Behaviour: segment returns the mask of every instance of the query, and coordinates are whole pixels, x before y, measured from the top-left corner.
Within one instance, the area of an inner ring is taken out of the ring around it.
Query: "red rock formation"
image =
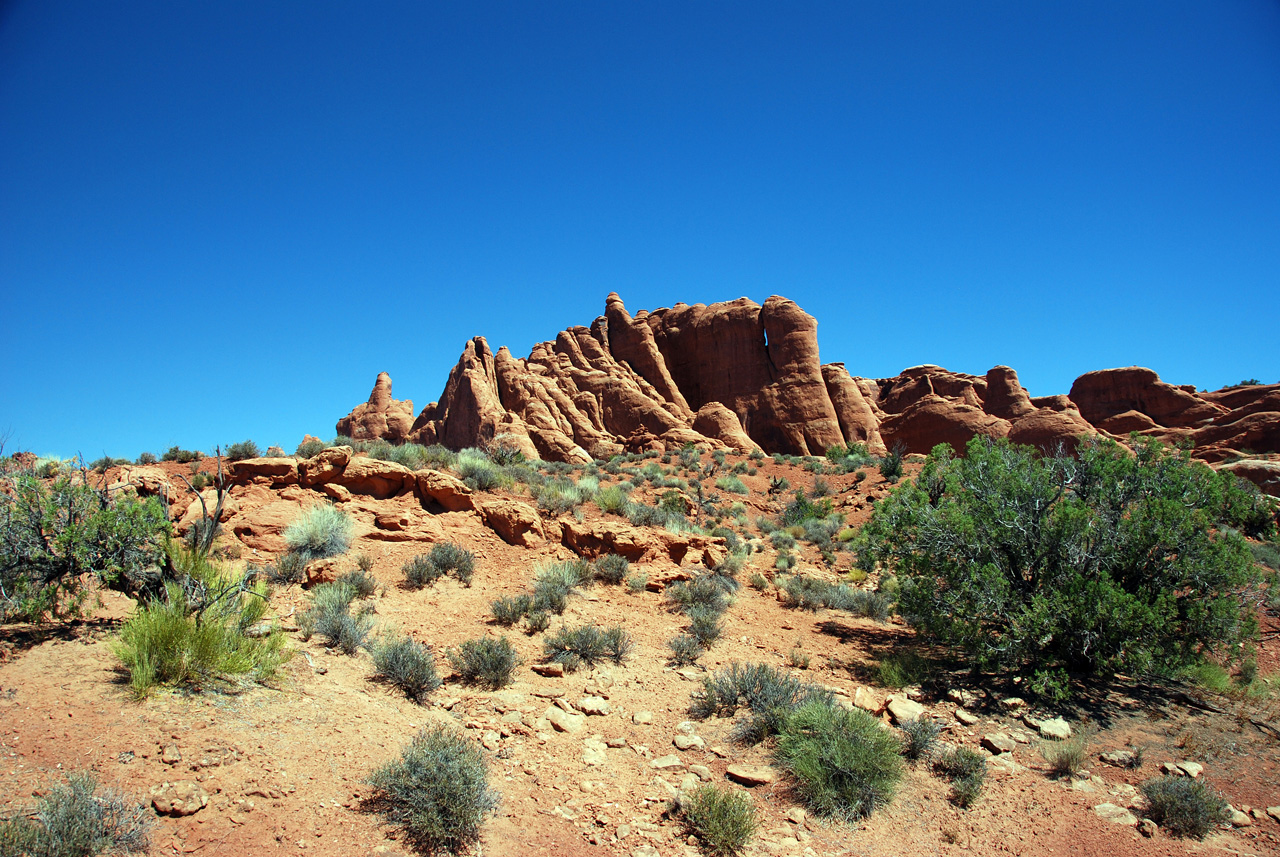
[[[1136,411],[1149,417],[1156,425],[1166,427],[1194,427],[1208,422],[1228,411],[1226,407],[1208,402],[1187,389],[1162,382],[1154,371],[1139,367],[1092,371],[1077,378],[1072,387],[1070,397],[1087,421],[1096,426],[1109,419],[1129,411]]]
[[[1280,385],[1254,386],[1203,393],[1162,382],[1154,371],[1137,367],[1090,372],[1075,380],[1071,394],[1031,398],[1012,368],[997,365],[982,376],[953,372],[932,364],[912,367],[892,378],[874,380],[850,376],[843,363],[820,364],[815,320],[791,301],[774,295],[760,305],[746,298],[711,305],[685,304],[631,315],[617,294],[609,294],[603,314],[588,327],[572,327],[518,359],[503,347],[494,354],[482,336],[469,340],[440,397],[408,424],[409,403],[392,400],[389,376],[380,375],[370,400],[338,423],[339,433],[460,448],[485,445],[500,437],[531,457],[581,463],[622,452],[674,448],[687,444],[794,454],[820,454],[836,443],[865,443],[874,454],[901,442],[910,452],[926,452],[943,441],[960,451],[972,436],[1006,437],[1047,450],[1074,445],[1081,435],[1099,431],[1122,438],[1134,430],[1170,442],[1190,441],[1203,459],[1220,462],[1242,450],[1280,451]],[[298,465],[304,486],[337,467],[319,462]],[[332,493],[369,488],[326,477],[322,484]],[[401,490],[393,478],[372,493]]]
[[[389,374],[384,371],[377,376],[375,385],[367,402],[358,406],[347,416],[338,420],[337,434],[359,440],[385,439],[393,443],[400,443],[407,439],[414,421],[412,400],[396,400],[392,398],[392,383]]]

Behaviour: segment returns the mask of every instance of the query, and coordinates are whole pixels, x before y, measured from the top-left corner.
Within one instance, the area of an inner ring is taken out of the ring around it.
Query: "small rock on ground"
[[[726,773],[729,778],[741,784],[749,787],[774,783],[777,779],[777,773],[772,767],[740,764],[735,764],[727,766]]]

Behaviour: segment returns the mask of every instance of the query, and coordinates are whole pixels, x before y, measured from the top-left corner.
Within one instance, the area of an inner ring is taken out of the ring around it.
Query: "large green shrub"
[[[895,573],[900,586],[900,610],[916,625],[936,639],[969,653],[985,668],[1088,672],[1174,670],[1213,650],[1229,655],[1254,632],[1255,621],[1241,599],[1253,576],[1245,540],[1216,526],[1239,521],[1241,490],[1233,480],[1151,440],[1135,438],[1133,452],[1110,440],[1086,439],[1073,455],[1040,456],[1032,448],[977,437],[968,444],[966,458],[954,458],[948,446],[935,447],[919,475],[879,504],[856,540],[860,566]]]
[[[498,805],[498,794],[489,788],[485,760],[479,746],[471,739],[445,726],[432,726],[421,731],[402,752],[400,758],[377,769],[366,780],[376,791],[370,803],[390,821],[402,827],[414,847],[428,853],[448,852],[459,853],[478,841],[482,820]]]
[[[165,564],[164,538],[170,530],[164,510],[156,499],[138,501],[128,497],[112,498],[76,477],[60,477],[50,486],[31,475],[18,475],[0,480],[0,621],[20,620],[33,621],[79,612],[81,575],[95,574],[103,585],[135,596],[159,594],[162,588],[159,567]]]
[[[783,721],[775,753],[777,764],[796,781],[797,792],[815,814],[849,821],[864,818],[891,801],[904,771],[898,740],[871,715],[859,709],[845,710],[825,700],[814,699],[805,703]]]
[[[262,620],[267,608],[267,586],[244,575],[228,572],[205,558],[174,548],[174,561],[181,577],[166,584],[165,597],[143,606],[125,623],[113,650],[130,675],[130,683],[135,696],[144,697],[157,685],[190,686],[247,675],[258,682],[270,679],[289,656],[282,632],[277,628],[249,631]]]

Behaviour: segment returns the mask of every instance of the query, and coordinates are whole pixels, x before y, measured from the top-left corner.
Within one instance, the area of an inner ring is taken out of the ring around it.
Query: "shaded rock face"
[[[914,366],[891,378],[873,380],[852,376],[843,363],[820,364],[815,320],[790,300],[773,295],[761,305],[747,298],[709,305],[684,303],[632,316],[617,293],[609,294],[603,314],[588,327],[571,327],[517,359],[505,347],[493,352],[483,336],[468,341],[439,398],[411,420],[411,402],[392,399],[390,377],[381,373],[369,400],[338,422],[338,433],[360,438],[439,443],[454,449],[484,445],[500,437],[533,458],[581,463],[623,452],[671,449],[693,442],[706,448],[818,455],[836,444],[863,443],[876,455],[898,445],[908,452],[925,453],[944,441],[960,452],[973,436],[1002,437],[1048,451],[1074,448],[1082,437],[1098,433],[1122,438],[1135,431],[1170,441],[1190,441],[1198,456],[1215,463],[1237,456],[1239,450],[1262,453],[1280,450],[1280,385],[1263,385],[1204,393],[1163,382],[1154,371],[1138,367],[1092,371],[1075,380],[1070,394],[1032,398],[1009,366],[995,366],[983,376],[953,372],[936,365]],[[399,490],[393,478],[380,493]]]

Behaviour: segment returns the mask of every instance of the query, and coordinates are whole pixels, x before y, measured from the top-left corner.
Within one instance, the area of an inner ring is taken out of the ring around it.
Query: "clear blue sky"
[[[329,437],[336,419],[366,397],[378,371],[391,372],[397,397],[435,400],[466,339],[479,333],[519,355],[571,324],[589,324],[615,289],[632,309],[786,294],[818,318],[822,358],[875,378],[927,361],[972,374],[1009,363],[1034,395],[1066,392],[1075,376],[1092,369],[1141,363],[1173,382],[1214,388],[1250,376],[1280,381],[1280,5],[1272,0],[1081,2],[598,3],[18,2],[0,4],[0,427],[19,448],[96,457],[251,439],[292,449],[306,431]]]

